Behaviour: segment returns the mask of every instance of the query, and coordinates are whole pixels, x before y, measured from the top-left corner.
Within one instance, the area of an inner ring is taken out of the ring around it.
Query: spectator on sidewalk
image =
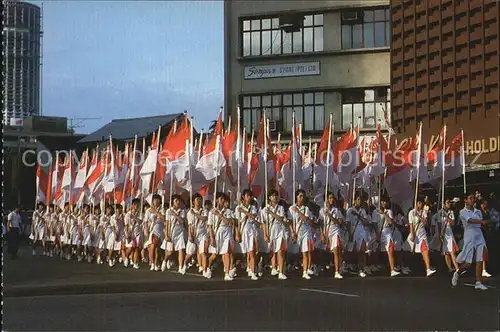
[[[21,211],[21,207],[17,206],[14,211],[9,214],[7,220],[8,244],[8,253],[10,253],[13,258],[17,258],[17,254],[19,245],[19,238],[21,227],[21,217],[20,213]]]

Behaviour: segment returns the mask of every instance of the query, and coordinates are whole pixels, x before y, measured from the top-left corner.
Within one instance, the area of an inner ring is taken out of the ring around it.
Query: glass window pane
[[[387,89],[385,88],[379,88],[375,89],[375,101],[380,101],[385,102],[387,99]]]
[[[304,21],[304,26],[312,26],[313,24],[313,16],[311,15],[306,15]]]
[[[305,93],[304,96],[304,104],[310,105],[314,104],[314,94],[312,93]]]
[[[314,50],[315,52],[319,52],[323,51],[323,28],[322,26],[320,27],[315,27],[314,30]]]
[[[377,22],[379,23],[375,23],[375,47],[382,47],[386,45],[385,42],[385,23],[383,22]]]
[[[283,50],[283,54],[288,54],[292,52],[292,34],[290,33],[283,32],[283,38],[282,36],[283,41],[282,46]]]
[[[313,106],[309,106],[304,108],[304,130],[307,131],[313,131],[314,129],[314,108]]]
[[[256,121],[253,124],[255,130],[258,130],[258,127],[260,123],[262,115],[262,113],[261,109],[257,109],[253,111],[255,114]]]
[[[260,30],[260,20],[252,20],[251,23],[251,29],[254,30]]]
[[[304,28],[304,52],[311,52],[314,50],[313,45],[313,28],[311,27],[309,28]]]
[[[271,96],[269,95],[265,96],[262,96],[262,106],[267,107],[271,106]]]
[[[343,105],[342,106],[342,129],[344,130],[348,130],[352,121],[352,104],[345,104]]]
[[[281,30],[273,30],[272,33],[272,54],[281,54]]]
[[[369,89],[365,89],[367,90],[364,90],[364,101],[374,101],[375,99],[375,94],[374,90]]]
[[[362,24],[352,25],[352,39],[353,39],[352,43],[352,47],[356,49],[357,48],[361,48],[363,47],[362,38]]]
[[[303,108],[301,107],[294,107],[295,113],[295,119],[297,127],[300,123],[303,123]]]
[[[293,104],[296,105],[301,105],[303,104],[302,99],[302,94],[294,94],[293,97]]]
[[[302,52],[302,31],[298,31],[300,32],[294,32],[293,35],[293,53],[298,53]]]
[[[389,122],[391,121],[391,103],[390,101],[386,103],[386,107],[385,112]]]
[[[363,121],[363,104],[353,104],[353,126],[359,125],[360,123],[362,127]]]
[[[392,95],[390,94],[391,92],[390,88],[387,88],[387,100],[390,100],[391,97],[390,96]]]
[[[278,121],[281,120],[280,115],[280,109],[278,108],[273,108],[272,110],[271,119],[274,120]]]
[[[244,20],[243,23],[243,31],[249,31],[250,29],[250,21],[248,20]]]
[[[243,107],[246,108],[250,107],[251,106],[250,103],[250,97],[244,97],[243,100]]]
[[[247,133],[250,133],[251,131],[251,110],[245,110],[243,113],[243,124],[246,129]]]
[[[279,28],[279,19],[277,18],[272,18],[272,28]]]
[[[315,130],[324,130],[325,122],[324,115],[325,117],[324,110],[324,106],[315,106]]]
[[[291,107],[287,107],[285,108],[284,109],[284,121],[285,119],[284,126],[284,130],[290,132],[291,132],[292,126],[292,109]]]
[[[251,113],[251,117],[252,125],[251,130],[257,130],[258,126],[259,120],[257,112],[257,109],[252,109]]]
[[[286,105],[292,105],[292,95],[288,94],[284,94],[286,95],[283,95],[283,104]]]
[[[323,14],[316,14],[318,15],[314,15],[314,24],[315,26],[322,25],[323,25]]]
[[[374,17],[375,17],[375,21],[385,21],[385,10],[383,9],[379,10],[375,10],[375,14]]]
[[[367,48],[372,48],[375,46],[374,37],[374,24],[372,23],[365,23],[364,26],[364,47]]]
[[[376,121],[379,122],[380,120],[381,126],[382,128],[386,128],[386,126],[384,116],[384,111],[383,106],[381,103],[377,103],[375,104],[376,112]]]
[[[324,104],[324,93],[322,92],[316,92],[315,95],[315,103],[316,105],[320,104]]]
[[[367,128],[373,128],[376,126],[375,111],[375,105],[372,103],[367,103],[365,104],[364,123],[364,127]]]
[[[342,49],[348,49],[352,48],[351,31],[352,26],[348,25],[343,25],[342,28],[342,37],[341,35],[342,41]]]
[[[390,21],[391,17],[390,9],[386,9],[385,12],[385,20]]]
[[[270,29],[271,27],[271,19],[263,19],[262,22],[262,29]]]
[[[252,32],[251,39],[251,55],[260,55],[260,31],[256,31],[258,32]]]
[[[250,54],[250,50],[251,46],[250,41],[250,32],[245,32],[243,35],[243,56],[249,56]]]
[[[386,22],[385,25],[386,35],[386,39],[385,43],[386,42],[385,46],[390,46],[391,34],[390,22]]]
[[[273,106],[280,106],[281,104],[281,95],[273,95],[272,98],[272,102]]]
[[[253,96],[252,99],[252,106],[253,108],[257,107],[260,107],[261,103],[260,105],[260,96]]]
[[[363,18],[364,22],[373,22],[374,18],[374,12],[370,10],[366,10],[368,11],[364,11],[364,16]]]
[[[262,34],[262,55],[272,54],[271,53],[271,31],[263,31]]]

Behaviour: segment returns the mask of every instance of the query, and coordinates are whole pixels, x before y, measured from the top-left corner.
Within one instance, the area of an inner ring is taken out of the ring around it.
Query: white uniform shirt
[[[202,220],[196,215],[200,215],[203,217],[208,217],[208,212],[207,210],[203,208],[198,210],[194,208],[191,208],[187,213],[187,217],[188,225],[192,226],[193,232],[195,237],[201,237],[206,235],[207,233],[207,224],[208,220]]]
[[[139,219],[139,215],[137,211],[135,213],[131,211],[128,211],[125,215],[124,219],[125,231],[125,235],[128,237],[132,236],[136,237],[140,235],[141,229],[141,220]]]
[[[468,208],[463,208],[460,212],[460,219],[464,228],[464,231],[477,230],[481,228],[481,224],[471,224],[467,222],[471,219],[477,219],[482,220],[482,214],[480,210],[475,208],[472,210],[466,209]]]
[[[436,222],[441,224],[441,227],[445,227],[444,234],[449,235],[453,235],[452,229],[450,223],[447,221],[454,221],[455,219],[453,211],[451,210],[446,211],[442,209],[441,209],[435,214],[436,220]],[[441,232],[443,232],[443,228],[441,228]]]
[[[425,226],[421,221],[420,219],[424,219],[427,214],[428,213],[422,210],[418,211],[416,209],[412,209],[409,213],[408,217],[409,223],[413,227],[416,232],[417,236],[424,236],[426,235]]]
[[[220,217],[216,215],[211,211],[210,211],[208,215],[208,225],[213,227],[215,234],[222,227],[230,227],[233,225],[229,224],[226,224]],[[234,213],[229,209],[226,208],[221,211],[222,210],[218,210],[225,218],[230,219],[236,219]]]
[[[272,212],[277,215],[285,218],[285,211],[284,207],[278,204],[274,207],[273,207],[269,204],[261,210],[260,216],[261,220],[268,228],[268,229],[272,229],[275,223],[279,223],[279,225],[285,227],[284,223],[279,221],[276,219],[270,214],[267,211]]]
[[[20,214],[13,211],[8,216],[8,222],[10,222],[10,227],[20,229],[21,225],[21,218]]]
[[[151,232],[158,237],[163,238],[164,226],[164,222],[160,219],[153,213],[153,209],[151,207],[146,211],[144,221],[148,224],[150,232]],[[163,211],[160,208],[159,213],[163,215]]]
[[[259,215],[257,209],[255,205],[251,204],[247,207],[240,203],[236,208],[234,213],[235,217],[238,221],[238,225],[241,232],[243,229],[243,227],[249,224],[256,228],[258,227],[259,219]],[[245,214],[241,212],[240,211],[240,210],[245,211],[256,216],[255,218],[251,218],[249,217]]]
[[[324,232],[326,236],[331,236],[340,235],[341,233],[341,225],[334,222],[334,220],[328,216],[325,215],[325,208],[321,209],[319,214],[320,218],[323,222],[323,226]],[[329,215],[335,219],[345,220],[344,219],[344,217],[339,209],[335,207],[331,207],[328,211]]]
[[[346,220],[349,224],[352,233],[354,233],[359,229],[364,228],[364,226],[363,222],[360,218],[360,217],[354,214],[355,213],[359,214],[362,218],[368,219],[368,216],[365,210],[366,209],[360,208],[358,209],[354,207],[350,207],[347,212]]]
[[[380,213],[381,211],[377,209],[373,211],[372,216],[372,221],[376,224],[379,231],[385,232],[390,231],[392,232],[392,228],[387,219],[385,216],[386,216],[391,219],[395,218],[394,217],[392,211],[388,209],[385,210],[385,215]]]
[[[304,206],[299,207],[296,205],[292,205],[289,210],[290,216],[291,214],[294,230],[299,237],[302,233],[306,233],[311,232],[311,228],[308,222],[304,221],[301,221],[299,213],[294,212],[294,208],[296,208],[303,214],[308,218],[309,218],[313,219],[314,217],[312,213],[308,207],[303,205]]]

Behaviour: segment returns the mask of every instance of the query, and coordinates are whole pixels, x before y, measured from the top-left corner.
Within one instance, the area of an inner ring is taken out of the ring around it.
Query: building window
[[[342,12],[342,49],[358,49],[365,48],[388,47],[390,46],[390,10],[387,8],[377,8],[379,9],[368,10],[348,11]]]
[[[359,124],[361,129],[375,129],[379,120],[382,128],[387,128],[385,117],[387,114],[387,120],[390,121],[390,89],[386,87],[381,88],[361,89],[351,89],[347,90],[342,93],[342,130],[348,130],[351,125],[355,126]]]
[[[302,128],[303,132],[313,132],[322,131],[325,125],[324,104],[324,92],[308,92],[304,93],[293,93],[269,95],[247,96],[242,97],[243,101],[242,116],[244,126],[247,132],[257,131],[259,127],[262,111],[265,107],[268,118],[276,123],[276,131],[287,132],[292,132],[292,119],[293,111],[295,111],[296,123],[302,123]]]
[[[242,20],[242,56],[249,56],[278,55],[285,54],[323,51],[323,14],[304,15],[303,27],[297,32],[292,32],[288,33],[281,29],[278,17],[265,18],[261,19]]]

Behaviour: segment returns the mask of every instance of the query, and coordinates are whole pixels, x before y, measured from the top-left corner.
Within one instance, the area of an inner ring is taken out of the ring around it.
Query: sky
[[[64,116],[70,118],[99,118],[81,121],[83,127],[74,129],[79,133],[91,133],[116,118],[143,117],[187,111],[194,118],[197,129],[208,128],[210,121],[216,119],[219,108],[223,103],[223,1],[67,1],[43,1],[43,79],[42,94],[43,116]],[[29,1],[40,6],[40,1]]]

